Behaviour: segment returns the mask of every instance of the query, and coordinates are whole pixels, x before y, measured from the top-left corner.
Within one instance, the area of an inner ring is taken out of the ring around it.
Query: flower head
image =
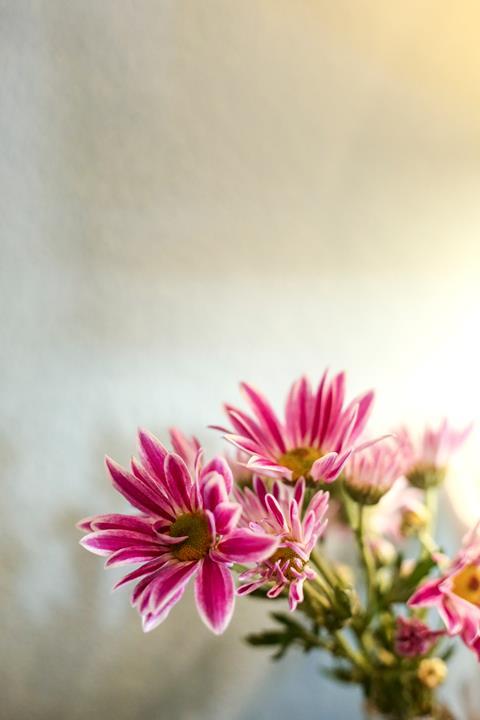
[[[305,488],[304,478],[298,480],[294,488],[274,482],[272,494],[268,492],[262,479],[256,478],[254,482],[254,490],[247,488],[235,495],[243,507],[241,522],[255,531],[268,533],[281,539],[277,549],[268,557],[240,576],[240,580],[246,582],[238,590],[238,594],[247,594],[266,584],[271,584],[266,596],[272,598],[288,590],[289,606],[293,611],[299,602],[303,602],[303,584],[306,579],[313,579],[316,575],[308,563],[311,553],[327,524],[326,515],[328,507],[328,492],[318,491],[309,502],[302,521],[301,517]]]
[[[390,490],[394,482],[402,475],[403,465],[401,453],[397,444],[383,442],[371,446],[362,453],[353,453],[344,467],[344,486],[351,497],[359,503],[367,505],[374,505]]]
[[[133,591],[132,603],[142,615],[144,631],[149,631],[161,623],[182,596],[189,580],[194,576],[197,608],[206,625],[215,633],[222,633],[230,621],[234,604],[234,584],[230,566],[234,563],[253,563],[271,556],[278,546],[278,539],[265,532],[255,532],[238,524],[242,508],[228,497],[232,489],[232,474],[225,460],[219,456],[203,466],[201,449],[197,450],[194,468],[190,470],[179,454],[170,452],[151,434],[140,430],[139,437],[141,461],[133,460],[129,472],[107,457],[106,463],[114,486],[140,513],[134,515],[114,514],[91,517],[80,522],[79,527],[89,533],[80,542],[89,551],[107,557],[106,567],[136,564],[140,566],[122,578],[115,587],[119,587],[131,581],[138,581]],[[192,458],[178,435],[177,448],[187,460]]]
[[[417,618],[405,618],[401,616],[397,618],[397,625],[395,637],[395,651],[400,655],[406,657],[413,657],[426,654],[432,647],[439,637],[443,635],[444,631],[433,631],[425,624]]]
[[[292,385],[286,402],[285,423],[281,422],[266,399],[250,385],[242,383],[241,387],[253,412],[252,416],[230,405],[224,406],[233,429],[217,428],[227,433],[225,438],[249,455],[248,468],[262,476],[282,477],[293,482],[302,477],[316,481],[331,482],[336,479],[353,451],[367,421],[373,402],[373,392],[368,392],[345,405],[345,374],[341,373],[329,380],[326,372],[314,392],[307,377],[303,377]]]
[[[445,418],[437,430],[427,427],[419,441],[415,441],[407,429],[403,428],[398,431],[398,436],[402,446],[405,468],[405,474],[412,485],[423,489],[441,484],[445,477],[449,458],[465,441],[471,430],[471,425],[460,431],[452,429]]]
[[[445,625],[449,635],[455,635],[460,634],[465,643],[478,654],[480,647],[480,522],[464,537],[463,546],[449,567],[440,578],[428,581],[421,586],[413,595],[407,603],[412,607],[433,607],[437,609]]]

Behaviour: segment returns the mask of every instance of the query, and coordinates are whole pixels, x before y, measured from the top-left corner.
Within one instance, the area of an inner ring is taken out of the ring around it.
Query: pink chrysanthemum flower
[[[445,625],[449,635],[455,635],[460,634],[467,645],[479,655],[480,643],[480,522],[464,537],[463,546],[450,566],[441,577],[424,583],[413,595],[408,602],[409,607],[433,607],[437,609]]]
[[[267,593],[267,597],[274,598],[284,591],[288,591],[289,606],[292,612],[303,599],[303,585],[305,580],[315,578],[316,574],[308,563],[311,553],[327,524],[326,516],[329,496],[327,492],[319,491],[311,499],[301,520],[305,488],[305,482],[303,478],[298,481],[293,489],[275,481],[272,493],[269,493],[263,481],[257,477],[254,481],[254,491],[247,487],[242,491],[236,490],[236,496],[243,507],[241,522],[256,531],[269,533],[274,537],[280,537],[280,545],[270,557],[258,563],[255,568],[246,571],[239,578],[246,583],[238,588],[238,594],[244,595],[252,592],[265,584],[271,585]]]
[[[365,505],[375,505],[391,489],[394,483],[403,474],[403,461],[398,444],[393,442],[389,443],[384,442],[373,445],[361,453],[353,453],[347,462],[344,469],[344,484],[347,491],[354,500]]]
[[[246,467],[262,476],[282,477],[294,481],[301,477],[316,481],[331,482],[336,479],[353,451],[357,440],[365,427],[373,402],[373,392],[368,392],[344,406],[346,375],[342,372],[329,381],[325,372],[316,391],[312,391],[309,380],[304,376],[292,385],[286,402],[285,423],[281,422],[266,399],[250,385],[242,382],[241,387],[253,412],[253,417],[230,405],[224,406],[234,431],[221,427],[216,428],[228,433],[224,437],[250,456]]]
[[[444,480],[449,459],[452,454],[464,443],[472,428],[472,424],[460,431],[456,431],[450,427],[446,418],[436,430],[427,427],[419,441],[414,440],[407,428],[401,428],[398,432],[398,437],[402,447],[406,475],[411,484],[422,489],[437,485]]]
[[[435,631],[430,629],[427,625],[417,618],[405,618],[401,616],[397,618],[397,625],[395,637],[395,651],[400,655],[406,657],[414,657],[426,654],[433,646],[438,639],[445,634],[444,631]]]
[[[144,631],[151,630],[164,620],[173,606],[179,601],[189,580],[195,576],[195,591],[197,608],[202,619],[213,632],[222,633],[230,621],[234,604],[234,585],[231,569],[232,563],[254,563],[271,556],[278,546],[278,539],[264,532],[254,532],[247,528],[237,527],[242,507],[228,498],[232,488],[232,474],[225,459],[218,457],[202,467],[202,452],[198,450],[193,473],[189,471],[185,462],[178,454],[171,453],[151,434],[140,430],[139,437],[141,461],[133,459],[130,473],[108,458],[106,462],[114,487],[142,514],[138,515],[111,514],[87,518],[79,523],[79,527],[89,533],[80,541],[84,547],[95,554],[107,556],[106,567],[113,567],[139,563],[139,567],[122,578],[114,587],[119,587],[131,581],[138,580],[132,595],[132,603],[142,615]]]

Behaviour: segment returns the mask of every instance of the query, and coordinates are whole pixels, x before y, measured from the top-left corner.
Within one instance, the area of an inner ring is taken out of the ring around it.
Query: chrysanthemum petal
[[[222,478],[226,494],[229,495],[233,487],[233,476],[232,471],[227,461],[223,458],[219,456],[216,456],[205,465],[202,471],[202,478],[204,477],[208,478],[209,474],[213,472],[217,473]]]
[[[136,547],[159,548],[159,544],[151,540],[143,534],[131,531],[123,530],[105,530],[103,531],[95,531],[85,536],[80,540],[80,544],[86,549],[95,554],[104,556],[121,549],[131,547]]]
[[[163,516],[164,512],[163,504],[160,493],[155,493],[152,489],[147,487],[141,480],[124,470],[119,464],[107,457],[105,461],[114,485],[118,492],[124,496],[132,505],[141,511],[150,514]]]
[[[149,603],[148,603],[150,612],[154,613],[174,596],[180,588],[184,586],[197,571],[199,564],[198,562],[177,562],[166,568],[161,570],[157,578],[153,581],[150,594]]]
[[[180,508],[184,508],[188,511],[192,510],[191,503],[191,495],[190,493],[193,483],[191,476],[185,463],[180,456],[173,453],[166,455],[165,464],[165,475],[168,488],[174,501]]]
[[[256,533],[246,528],[239,528],[231,534],[220,541],[218,545],[218,551],[227,561],[243,563],[258,562],[264,560],[273,554],[279,543],[279,538],[271,535]]]
[[[218,563],[207,556],[203,561],[195,582],[195,594],[197,607],[201,618],[207,626],[216,634],[222,634],[229,623],[233,613],[235,594],[233,577],[231,572],[224,564]]]
[[[143,429],[139,429],[138,435],[141,454],[143,462],[147,465],[159,480],[164,481],[164,464],[168,451],[158,439],[153,434],[148,431]]]
[[[411,607],[425,607],[434,604],[442,598],[442,594],[439,587],[443,579],[436,579],[427,582],[424,584],[415,592],[413,594],[408,601],[408,605]]]
[[[241,506],[237,503],[226,501],[224,502],[220,502],[213,510],[215,519],[216,529],[219,534],[224,535],[230,535],[236,527],[240,518],[242,510]]]
[[[275,444],[282,453],[286,452],[286,448],[281,425],[275,413],[265,398],[260,393],[247,383],[243,382],[241,386],[252,408],[260,421],[262,421],[265,427],[268,431]]]
[[[173,607],[177,604],[184,594],[185,586],[182,586],[179,591],[154,613],[148,612],[142,616],[142,629],[146,634],[154,629],[166,619]]]

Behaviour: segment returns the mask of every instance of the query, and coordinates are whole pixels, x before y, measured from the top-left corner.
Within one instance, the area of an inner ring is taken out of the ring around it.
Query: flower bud
[[[425,658],[420,662],[417,673],[419,680],[427,687],[432,690],[442,683],[443,683],[447,675],[447,665],[439,658]]]
[[[411,485],[420,489],[426,489],[439,486],[443,483],[446,475],[446,467],[438,467],[434,465],[424,465],[420,464],[413,467],[406,475]]]

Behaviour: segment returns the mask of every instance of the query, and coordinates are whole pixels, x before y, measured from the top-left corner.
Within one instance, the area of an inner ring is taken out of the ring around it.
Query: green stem
[[[325,596],[318,591],[312,584],[310,581],[306,581],[303,586],[305,594],[312,600],[316,602],[326,609],[330,609],[330,603]]]
[[[367,589],[367,612],[369,616],[373,614],[376,601],[375,574],[375,568],[373,558],[370,551],[365,542],[364,517],[364,506],[359,503],[358,511],[357,525],[355,531],[359,548],[360,556],[365,573]]]
[[[324,557],[317,549],[313,549],[310,556],[311,559],[323,577],[330,586],[330,587],[335,588],[339,583],[338,576],[337,578],[336,574]]]
[[[333,635],[337,643],[337,644],[343,655],[351,661],[353,665],[365,673],[369,673],[369,663],[358,651],[353,648],[342,633],[338,630],[333,633]]]

